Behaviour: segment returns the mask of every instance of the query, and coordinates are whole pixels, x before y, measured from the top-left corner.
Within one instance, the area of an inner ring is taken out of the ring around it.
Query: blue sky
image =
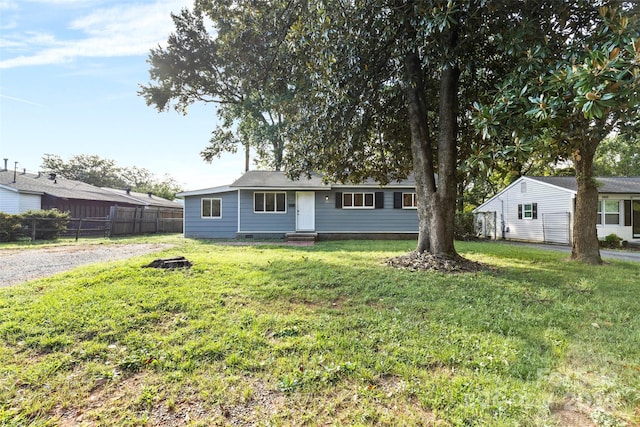
[[[60,155],[65,160],[77,154],[92,154],[115,160],[119,166],[134,166],[146,168],[159,177],[169,174],[188,190],[228,184],[242,174],[244,163],[242,154],[226,155],[210,164],[204,162],[198,153],[207,145],[216,121],[214,105],[193,105],[186,117],[174,111],[160,113],[146,105],[144,99],[137,95],[138,85],[148,83],[148,65],[146,61],[150,49],[164,43],[174,27],[169,14],[192,5],[192,0],[149,0],[129,1],[107,0],[0,0],[0,163],[8,157],[10,169],[18,162],[18,170],[38,171],[45,153]]]

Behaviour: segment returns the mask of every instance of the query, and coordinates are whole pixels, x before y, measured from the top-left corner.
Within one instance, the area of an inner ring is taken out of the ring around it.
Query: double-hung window
[[[254,213],[286,213],[286,192],[254,192]]]
[[[524,204],[518,204],[518,219],[530,219],[535,220],[538,216],[538,203],[526,203]]]
[[[364,192],[360,193],[342,193],[342,207],[345,208],[374,208],[374,192]]]
[[[598,204],[597,224],[615,225],[620,224],[620,202],[617,200],[601,200]]]
[[[201,201],[201,217],[210,219],[211,218],[221,218],[222,214],[221,207],[222,201],[218,198],[202,198]]]
[[[402,196],[402,208],[405,209],[409,209],[416,208],[417,206],[417,202],[416,193],[403,193]]]

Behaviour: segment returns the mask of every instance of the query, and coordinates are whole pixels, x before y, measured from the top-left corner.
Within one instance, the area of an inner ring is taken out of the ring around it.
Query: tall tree
[[[489,106],[476,105],[478,120],[485,136],[492,137],[508,129],[517,144],[536,148],[543,139],[538,137],[544,129],[546,135],[553,139],[554,144],[545,148],[552,150],[555,157],[572,160],[575,168],[577,191],[572,252],[572,258],[594,264],[601,263],[596,227],[598,192],[593,172],[593,162],[598,144],[609,134],[629,121],[637,120],[639,114],[640,58],[638,7],[634,3],[581,1],[558,4],[556,18],[540,28],[549,36],[545,43],[534,46],[529,59],[507,76],[501,84],[493,105]],[[525,108],[527,121],[519,114]]]
[[[283,44],[289,22],[293,19],[290,3],[265,1],[227,1],[195,0],[194,10],[184,9],[179,14],[172,14],[176,31],[168,37],[167,46],[152,49],[149,58],[151,82],[139,91],[149,105],[163,112],[172,107],[186,115],[189,105],[196,102],[216,104],[219,123],[212,133],[210,143],[200,154],[209,162],[225,152],[236,152],[240,146],[248,153],[250,149],[255,150],[259,162],[277,170],[281,169],[285,142],[283,128],[286,115],[284,100],[292,96],[287,75],[288,61]]]
[[[293,131],[297,141],[288,152],[288,170],[295,174],[322,169],[330,179],[358,181],[371,177],[382,183],[404,177],[412,171],[415,177],[418,205],[419,231],[417,251],[450,258],[457,258],[453,240],[453,221],[456,203],[456,170],[464,123],[469,114],[472,98],[485,96],[498,77],[524,51],[510,51],[512,44],[525,43],[524,36],[536,37],[529,25],[531,15],[544,15],[548,21],[551,8],[536,8],[520,2],[484,1],[436,1],[404,2],[376,0],[350,2],[316,0],[308,3],[309,11],[293,26],[289,39],[292,50],[306,59],[302,69],[310,76],[313,94],[297,97],[299,113]]]

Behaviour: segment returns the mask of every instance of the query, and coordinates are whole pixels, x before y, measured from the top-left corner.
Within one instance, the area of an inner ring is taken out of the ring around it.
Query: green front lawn
[[[142,268],[158,254],[82,268],[49,278],[0,290],[0,425],[438,425],[542,426],[547,425],[639,425],[640,416],[640,264],[618,262],[596,267],[566,261],[567,254],[492,243],[457,243],[462,255],[495,268],[493,272],[450,275],[399,270],[385,266],[385,259],[412,250],[414,242],[358,241],[319,243],[312,247],[264,246],[231,246],[172,238],[177,246],[160,254],[164,257],[183,255],[195,264],[189,271],[170,271]]]

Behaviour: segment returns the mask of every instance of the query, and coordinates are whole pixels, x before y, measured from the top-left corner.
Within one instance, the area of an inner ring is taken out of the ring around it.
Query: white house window
[[[259,213],[286,213],[286,192],[256,192],[254,195],[254,212]]]
[[[417,202],[416,193],[403,193],[402,196],[402,207],[403,209],[412,208],[416,208],[417,206]]]
[[[602,204],[603,206],[602,200],[600,200],[598,201],[597,214],[597,218],[596,223],[597,225],[601,225],[602,223]]]
[[[620,224],[620,202],[617,200],[602,200],[598,205],[598,224],[615,225]],[[604,222],[601,220],[604,219]]]
[[[533,217],[533,204],[524,204],[523,207],[523,218],[526,219],[532,219]]]
[[[202,198],[201,201],[201,218],[221,218],[221,207],[222,201],[218,198]]]
[[[374,193],[343,193],[342,198],[343,203],[342,204],[342,208],[374,208]]]
[[[531,219],[535,220],[538,216],[538,203],[527,203],[525,204],[518,204],[518,219]]]

